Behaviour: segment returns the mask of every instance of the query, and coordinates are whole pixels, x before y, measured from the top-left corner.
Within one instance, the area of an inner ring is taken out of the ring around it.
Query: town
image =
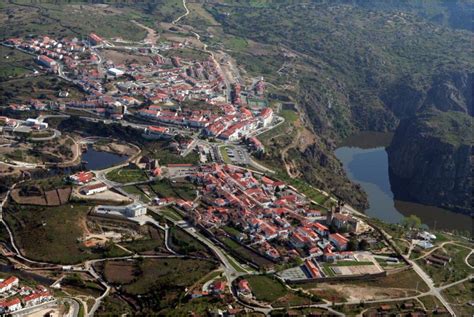
[[[34,288],[22,285],[21,286],[18,278],[14,276],[10,276],[0,282],[0,314],[18,314],[22,312],[25,314],[36,309],[37,307],[56,301],[47,288],[41,285],[38,285]]]
[[[299,186],[259,160],[267,151],[260,137],[285,124],[281,102],[270,102],[265,79],[261,77],[242,80],[231,74],[207,50],[197,50],[190,41],[163,41],[155,45],[122,44],[103,38],[98,31],[82,38],[54,38],[49,35],[7,39],[1,44],[32,56],[40,72],[55,76],[78,90],[82,97],[73,96],[70,90],[59,90],[55,99],[42,98],[9,104],[7,115],[0,116],[2,144],[0,157],[9,172],[21,169],[22,180],[13,185],[3,200],[0,217],[7,230],[7,242],[2,242],[1,252],[19,267],[56,272],[46,274],[57,292],[63,280],[76,282],[98,296],[81,295],[80,307],[86,307],[87,316],[93,316],[108,295],[115,294],[135,306],[145,294],[122,286],[135,283],[158,261],[192,260],[208,269],[178,298],[197,302],[204,299],[221,300],[227,304],[214,315],[221,316],[253,311],[267,315],[276,307],[314,308],[327,315],[336,314],[333,283],[371,282],[406,273],[417,279],[416,290],[397,295],[397,310],[429,311],[424,304],[415,307],[423,296],[431,296],[437,304],[430,311],[450,314],[450,309],[440,292],[443,286],[436,286],[410,255],[419,254],[428,270],[449,266],[453,257],[438,253],[437,235],[414,226],[406,227],[407,233],[396,238],[387,234],[387,227],[359,212],[340,199],[310,185]],[[45,217],[49,208],[58,208],[67,215],[78,216],[75,220],[59,219],[72,226],[70,242],[78,250],[72,261],[59,251],[49,263],[45,254],[37,254],[37,260],[29,260],[15,244],[17,232],[27,225],[57,231],[57,219]],[[75,313],[78,305],[57,298],[44,286],[21,286],[19,278],[12,276],[0,282],[0,314],[28,314],[61,303]],[[384,298],[369,295],[347,301],[354,305],[374,304],[366,309],[389,314],[395,307],[384,305]],[[25,212],[23,206],[38,208],[38,223],[19,222],[15,213]],[[281,289],[282,295],[270,301],[265,295],[265,286]],[[322,286],[326,289],[310,292],[299,285]],[[34,152],[44,144],[48,157]],[[288,110],[298,116],[293,103],[287,101]],[[99,134],[108,127],[118,135]],[[67,121],[66,129],[54,121]],[[123,271],[117,279],[111,272]],[[469,276],[450,282],[467,281]]]

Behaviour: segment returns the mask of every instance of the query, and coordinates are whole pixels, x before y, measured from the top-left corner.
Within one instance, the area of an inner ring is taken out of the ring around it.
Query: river
[[[96,151],[91,144],[89,145],[86,151],[82,154],[82,160],[85,164],[86,169],[91,170],[98,170],[107,168],[121,163],[127,161],[127,156],[115,154],[107,152],[101,151]]]
[[[377,218],[389,223],[395,223],[399,222],[406,216],[413,214],[421,218],[422,222],[432,228],[454,231],[470,232],[472,229],[472,221],[471,217],[436,207],[419,204],[410,202],[395,200],[389,176],[388,156],[385,149],[390,143],[393,134],[387,133],[364,132],[345,139],[335,153],[340,161],[341,161],[348,176],[354,182],[360,184],[367,194],[370,207],[365,211],[367,215]]]

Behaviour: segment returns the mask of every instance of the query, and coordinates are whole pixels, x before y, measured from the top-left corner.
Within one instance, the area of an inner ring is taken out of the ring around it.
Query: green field
[[[166,259],[164,260],[145,260],[140,266],[140,270],[142,274],[139,279],[131,284],[126,286],[125,290],[133,294],[142,294],[147,293],[150,289],[159,285],[165,286],[171,283],[175,286],[188,286],[198,280],[203,276],[211,271],[215,267],[212,263],[205,261],[190,259],[183,260],[181,259]]]
[[[220,154],[222,158],[225,163],[230,164],[231,162],[231,160],[227,152],[227,149],[232,147],[226,146],[222,146],[224,147],[219,147]]]
[[[240,51],[245,50],[248,46],[248,42],[246,39],[239,37],[231,37],[225,39],[224,42],[225,47],[231,50],[236,51]]]
[[[79,274],[75,273],[66,276],[61,282],[61,288],[69,293],[73,295],[86,295],[94,297],[99,297],[103,293],[104,289],[98,284],[89,280],[84,280]]]
[[[249,283],[253,294],[257,300],[269,303],[275,307],[279,307],[294,306],[319,302],[318,296],[309,296],[301,292],[292,291],[286,288],[281,282],[270,276],[266,275],[253,275],[244,277],[249,281]]]
[[[172,249],[181,254],[191,255],[194,254],[208,254],[207,248],[200,242],[181,229],[175,226],[170,228],[170,240]]]
[[[238,237],[241,233],[240,231],[232,227],[227,226],[223,226],[222,229],[229,234],[235,237]]]
[[[426,295],[426,296],[419,297],[419,300],[423,303],[427,310],[433,310],[439,307],[443,307],[443,304],[434,296],[430,295]]]
[[[160,214],[161,214],[175,221],[179,221],[183,220],[182,216],[177,212],[171,208],[169,207],[165,207],[160,209]]]
[[[172,197],[176,197],[180,198],[184,200],[194,200],[196,196],[196,188],[193,184],[186,182],[174,183],[166,179],[156,181],[150,184],[150,185],[153,190],[158,196],[163,198]]]
[[[146,142],[143,146],[143,154],[148,155],[154,159],[158,159],[160,164],[160,165],[175,164],[195,164],[199,163],[199,155],[195,151],[191,151],[188,155],[184,157],[178,154],[171,151],[168,147],[168,142],[157,141],[155,142]]]
[[[114,169],[106,174],[107,179],[108,179],[115,182],[122,183],[130,183],[135,182],[146,181],[148,178],[145,172],[142,170],[138,168],[130,167],[124,167],[122,168]]]
[[[83,204],[67,204],[59,207],[40,207],[11,205],[7,207],[4,217],[14,234],[16,242],[26,257],[40,261],[46,261],[55,263],[68,264],[77,263],[89,259],[111,256],[117,256],[126,255],[126,252],[112,244],[104,247],[87,248],[78,240],[84,236],[84,227],[86,214],[92,206]]]
[[[106,297],[105,297],[98,309],[97,311],[97,315],[111,315],[116,316],[124,314],[132,314],[132,309],[127,303],[117,296],[115,295],[110,295]]]
[[[18,51],[18,50],[2,46],[0,46],[0,80],[6,80],[12,78],[21,76],[28,73],[32,73],[34,66],[34,56]]]
[[[284,296],[289,292],[283,284],[279,281],[269,276],[263,275],[257,276],[247,276],[246,278],[250,285],[252,292],[257,299],[266,302],[271,303]]]
[[[138,196],[143,202],[147,203],[151,201],[149,197],[141,190],[136,186],[130,185],[132,186],[126,186],[121,188],[127,192],[127,193]]]

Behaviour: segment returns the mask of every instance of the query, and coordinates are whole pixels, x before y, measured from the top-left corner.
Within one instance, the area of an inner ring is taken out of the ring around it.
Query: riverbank
[[[370,207],[365,211],[367,215],[377,218],[389,223],[398,223],[406,216],[413,214],[419,216],[422,222],[433,229],[439,229],[464,233],[472,232],[472,221],[471,217],[440,208],[411,202],[396,200],[393,191],[392,181],[389,174],[389,166],[386,148],[390,143],[392,135],[383,133],[364,132],[350,137],[343,141],[335,152],[336,155],[341,162],[349,178],[355,183],[359,184],[367,194]]]

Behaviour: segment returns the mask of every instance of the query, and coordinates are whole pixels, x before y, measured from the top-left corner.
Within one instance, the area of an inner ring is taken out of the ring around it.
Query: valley
[[[472,115],[472,35],[463,13],[471,4],[368,2],[293,0],[162,0],[127,3],[28,3],[16,0],[0,4],[0,17],[6,26],[0,37],[0,223],[0,314],[78,316],[141,315],[184,316],[364,316],[383,315],[462,316],[473,313],[472,300],[463,294],[471,290],[474,273],[471,197]]]

